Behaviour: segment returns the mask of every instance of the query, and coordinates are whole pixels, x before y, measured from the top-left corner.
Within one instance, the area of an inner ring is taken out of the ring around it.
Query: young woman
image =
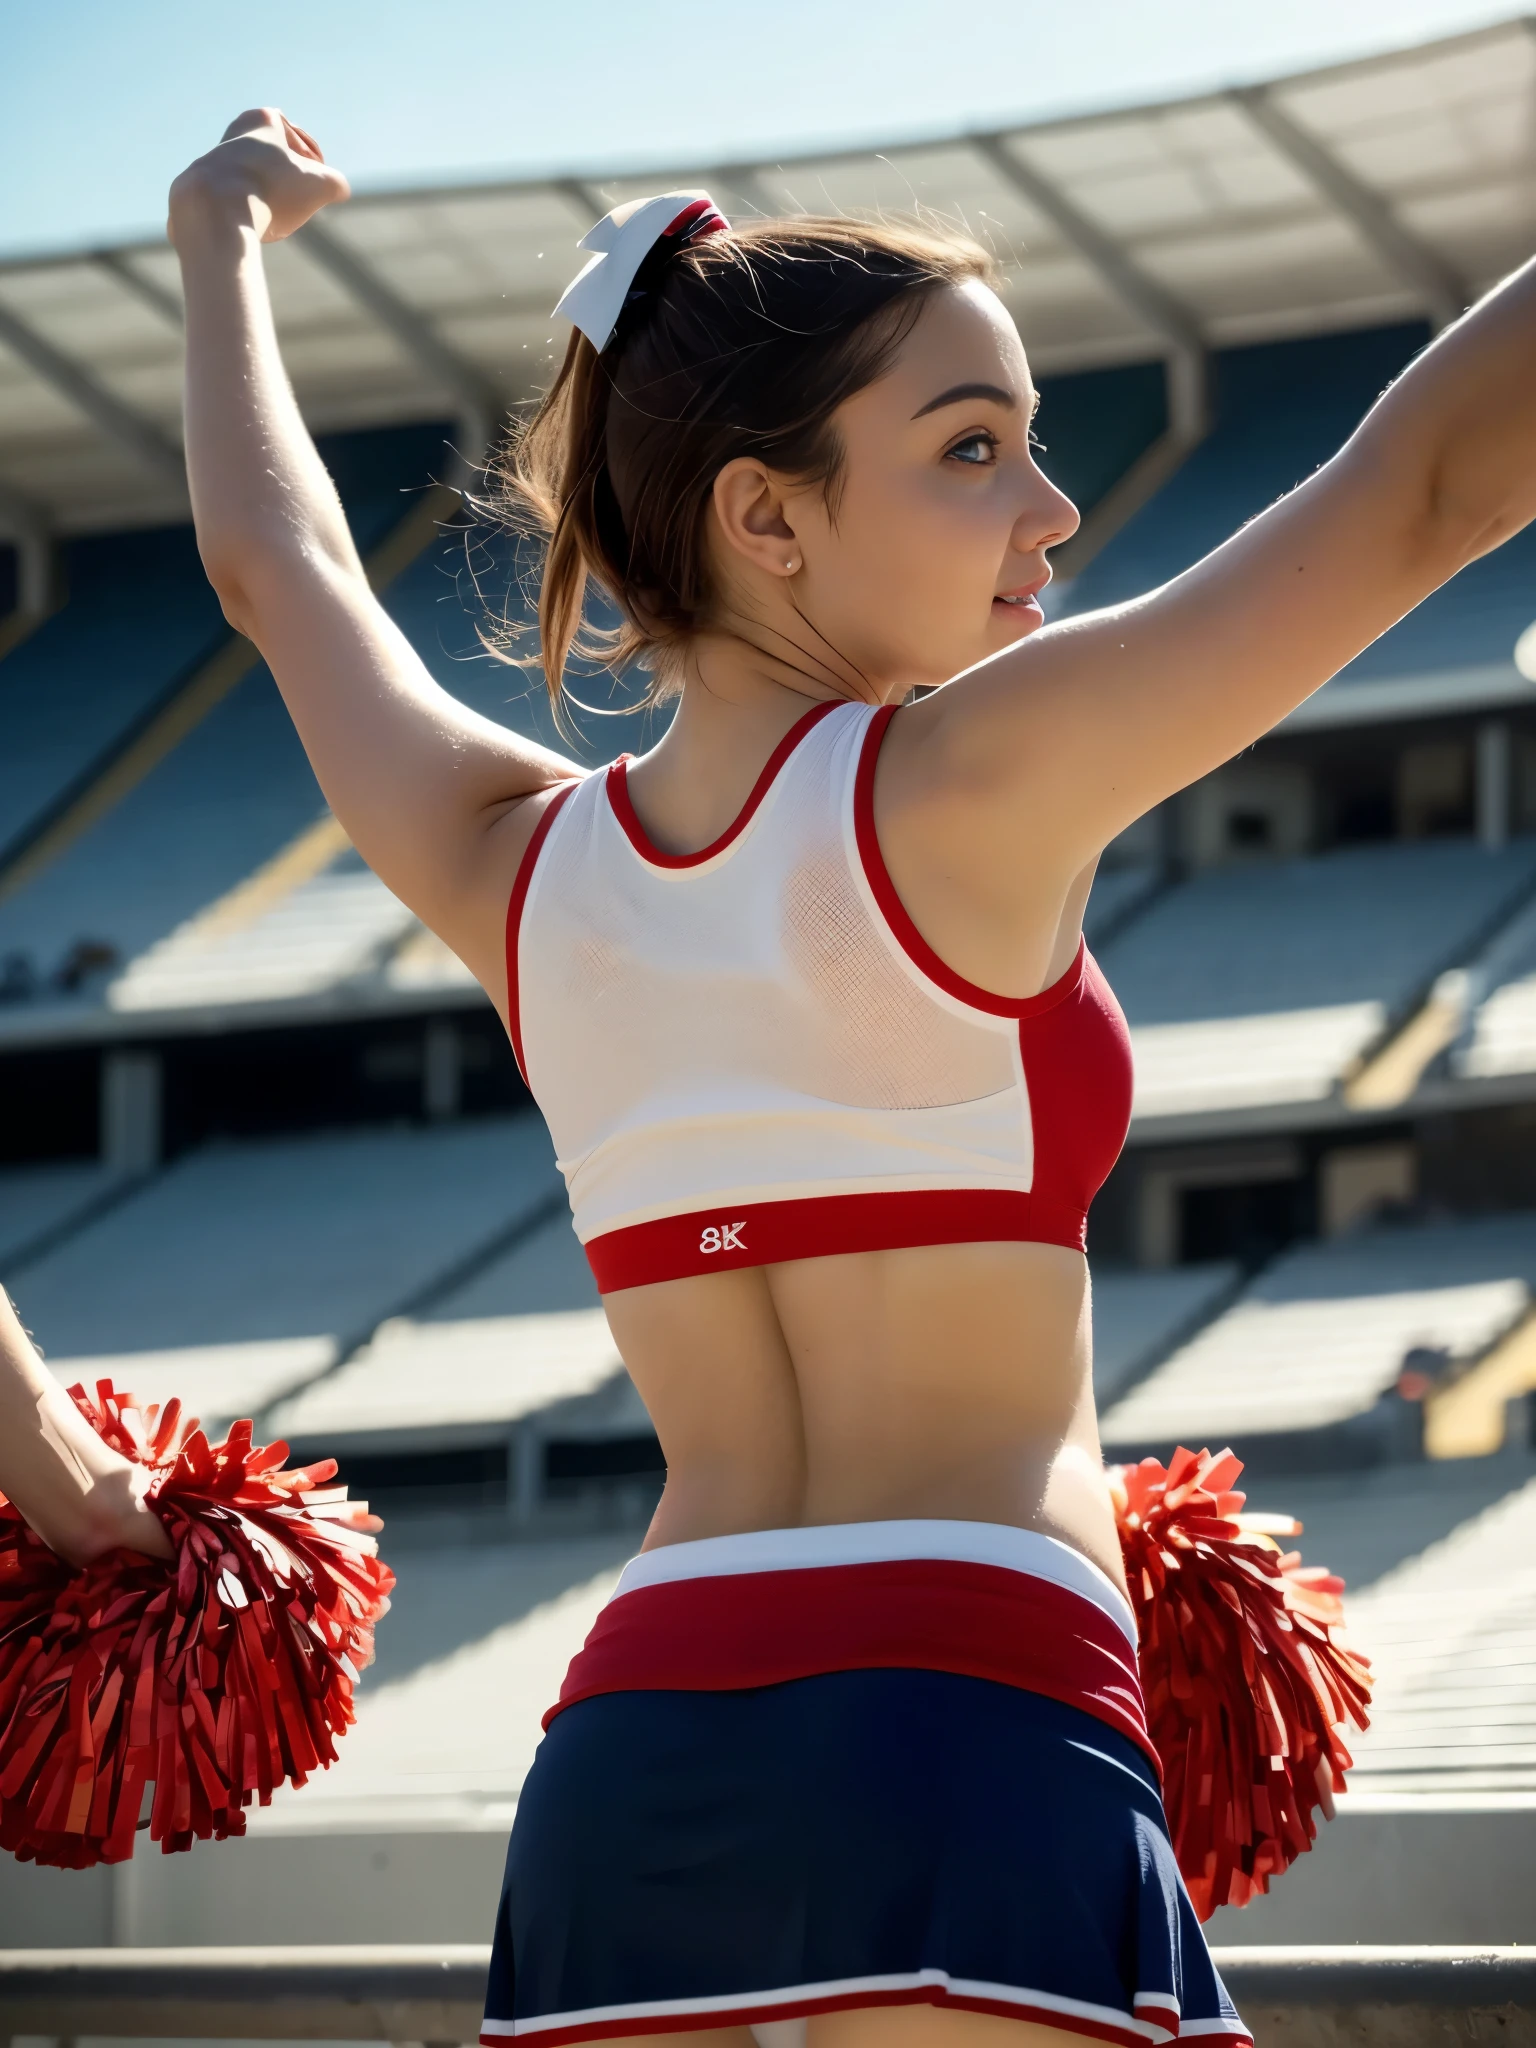
[[[1522,270],[1423,353],[1328,465],[1190,572],[1134,603],[1043,629],[1038,597],[1077,514],[1033,461],[1030,369],[981,251],[916,232],[810,220],[728,230],[702,194],[664,195],[599,224],[563,369],[501,475],[511,507],[550,535],[539,609],[545,679],[556,696],[590,583],[619,611],[618,660],[642,659],[677,710],[655,750],[596,776],[468,712],[434,684],[374,598],[281,370],[260,253],[348,189],[307,136],[267,108],[244,115],[171,191],[187,301],[187,453],[202,556],[228,616],[267,656],[332,808],[372,867],[471,966],[497,1006],[554,1137],[611,1325],[665,1447],[668,1482],[644,1546],[572,1668],[520,1804],[498,1922],[486,2040],[691,2039],[948,2044],[1066,2032],[1135,2044],[1195,2033],[1243,2039],[1174,1870],[1141,1716],[1133,1638],[1092,1410],[1084,1211],[1121,1145],[1131,1102],[1127,1032],[1079,934],[1098,852],[1138,815],[1251,743],[1429,591],[1536,515],[1536,276]]]

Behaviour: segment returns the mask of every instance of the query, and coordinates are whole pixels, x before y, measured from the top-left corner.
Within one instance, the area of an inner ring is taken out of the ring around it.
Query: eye
[[[977,430],[964,437],[946,451],[947,456],[972,466],[989,466],[993,460],[999,443],[996,436],[985,430]]]

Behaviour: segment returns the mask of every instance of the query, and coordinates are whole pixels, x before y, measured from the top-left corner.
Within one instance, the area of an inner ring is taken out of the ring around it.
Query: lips
[[[1039,608],[1038,601],[1039,593],[1051,579],[1048,570],[1045,574],[1026,585],[1017,587],[1010,591],[996,594],[992,602],[1004,604],[1012,609]]]

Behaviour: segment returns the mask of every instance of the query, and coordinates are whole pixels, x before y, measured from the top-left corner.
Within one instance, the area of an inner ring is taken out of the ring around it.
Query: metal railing
[[[482,1946],[383,1946],[52,1950],[0,1950],[0,2044],[13,2036],[293,2040],[436,2044],[471,2043],[478,2038],[489,1950]],[[1496,2048],[1536,2048],[1536,1948],[1353,1948],[1243,1948],[1216,1951],[1218,1965],[1260,2048]]]

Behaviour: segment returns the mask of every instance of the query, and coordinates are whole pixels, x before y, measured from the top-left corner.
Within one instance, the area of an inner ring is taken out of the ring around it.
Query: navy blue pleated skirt
[[[923,2002],[1014,2017],[1137,2048],[1160,2048],[1180,2035],[1249,2040],[1213,1965],[1175,1863],[1152,1766],[1141,1748],[1094,1714],[1016,1686],[944,1670],[846,1669],[741,1690],[618,1690],[578,1700],[552,1719],[519,1802],[498,1914],[483,2042],[500,2046],[511,2036],[555,2044],[676,2029],[758,2024],[783,2041],[782,2023],[844,2008]]]

